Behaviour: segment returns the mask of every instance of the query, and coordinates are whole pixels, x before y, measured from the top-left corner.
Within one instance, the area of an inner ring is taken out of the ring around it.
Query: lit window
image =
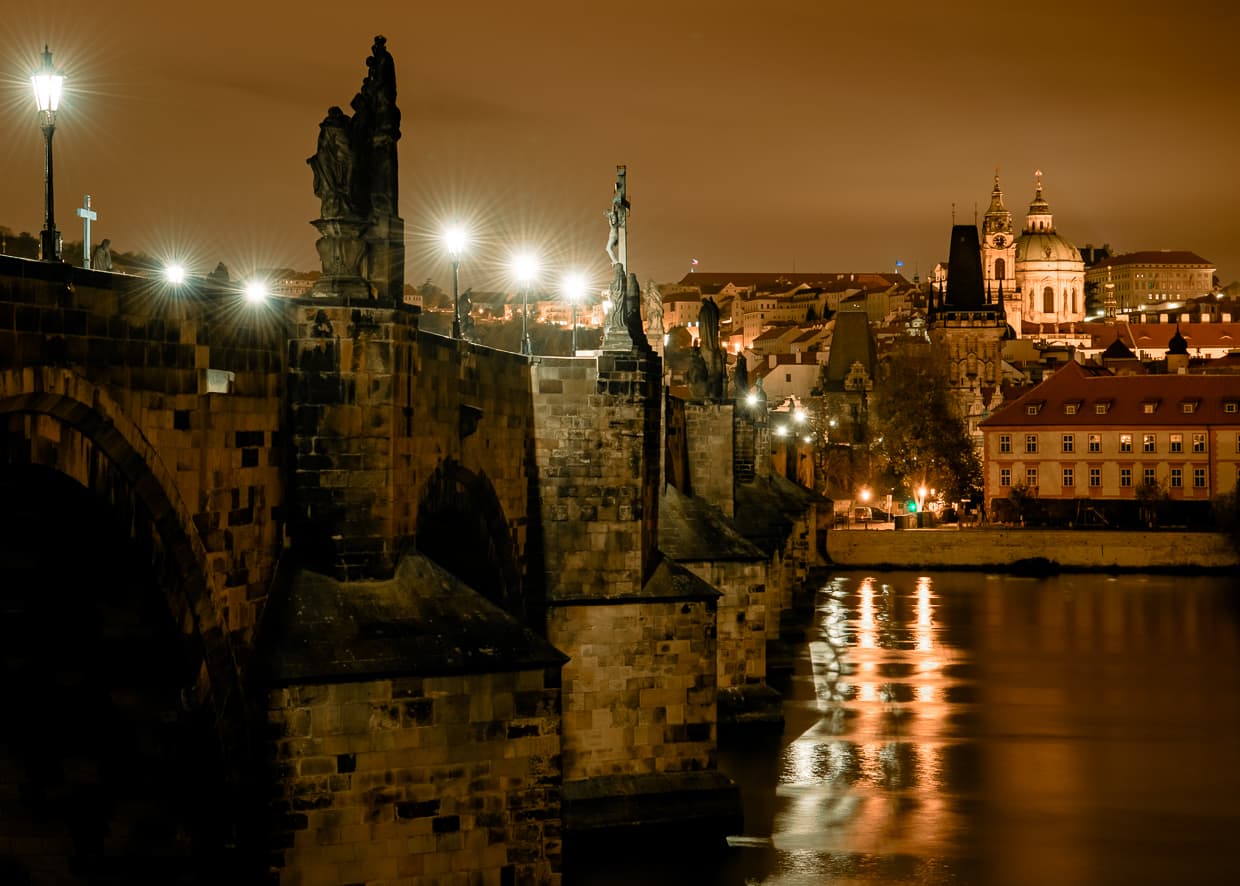
[[[1170,488],[1181,488],[1183,485],[1183,472],[1181,468],[1172,468],[1170,471]]]
[[[1078,405],[1077,403],[1066,403],[1064,406],[1064,410],[1065,414],[1071,415],[1075,415],[1077,413]]]
[[[1000,469],[999,478],[999,485],[1002,487],[1009,487],[1011,484],[1011,470],[1007,468]]]
[[[1146,414],[1151,414],[1155,412],[1157,403],[1148,401],[1142,404],[1143,408],[1143,412]]]
[[[1062,434],[1061,449],[1063,453],[1072,453],[1074,450],[1074,434]]]
[[[1143,435],[1143,453],[1152,453],[1156,451],[1156,441],[1155,434],[1149,433]]]
[[[999,449],[1000,453],[1011,453],[1012,447],[1011,435],[1007,434],[1001,434],[999,437]]]
[[[1089,468],[1089,485],[1092,487],[1101,487],[1101,468]]]
[[[1062,468],[1062,486],[1066,488],[1074,486],[1074,468]]]
[[[1120,452],[1132,452],[1133,441],[1132,434],[1120,434],[1119,439],[1120,447]]]
[[[1183,452],[1183,437],[1182,433],[1171,433],[1169,439],[1169,451],[1172,453],[1179,453]]]
[[[1193,469],[1193,484],[1194,488],[1204,488],[1206,485],[1206,469],[1203,467],[1197,467]]]
[[[1194,433],[1192,439],[1192,452],[1197,453],[1202,453],[1206,452],[1206,435],[1203,433]]]
[[[1132,472],[1131,468],[1120,468],[1120,487],[1132,487]]]
[[[1038,439],[1036,434],[1028,434],[1025,438],[1025,453],[1037,453],[1038,449]]]
[[[1095,410],[1096,414],[1107,414],[1109,407],[1109,402],[1100,402],[1095,404]]]
[[[1092,433],[1088,435],[1088,451],[1092,453],[1100,452],[1101,446],[1101,435]]]
[[[1026,485],[1032,488],[1036,488],[1038,484],[1038,469],[1035,467],[1026,468]]]

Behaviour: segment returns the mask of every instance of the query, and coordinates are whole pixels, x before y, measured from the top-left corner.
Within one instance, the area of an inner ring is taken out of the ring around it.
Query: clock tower
[[[991,296],[997,300],[1001,291],[1005,300],[1012,298],[1016,291],[1015,277],[1016,238],[1011,214],[1005,207],[998,175],[996,171],[990,206],[983,219],[982,242],[984,283]]]

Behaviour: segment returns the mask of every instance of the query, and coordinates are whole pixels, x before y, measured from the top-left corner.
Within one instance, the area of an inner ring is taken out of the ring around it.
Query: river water
[[[772,680],[785,696],[784,735],[721,751],[720,766],[742,786],[747,824],[727,850],[704,857],[635,847],[588,869],[566,870],[565,883],[704,884],[794,886],[813,884],[1240,884],[1240,581],[1223,577],[1067,575],[1042,579],[968,573],[836,573],[816,594],[813,617],[786,681]]]

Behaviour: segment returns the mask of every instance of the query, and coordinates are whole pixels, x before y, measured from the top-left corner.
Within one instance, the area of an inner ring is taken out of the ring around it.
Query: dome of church
[[[1181,333],[1177,323],[1176,331],[1170,339],[1166,353],[1169,355],[1188,355],[1188,344],[1186,338]]]
[[[1052,231],[1020,234],[1016,241],[1016,262],[1083,262],[1079,250],[1065,239]]]

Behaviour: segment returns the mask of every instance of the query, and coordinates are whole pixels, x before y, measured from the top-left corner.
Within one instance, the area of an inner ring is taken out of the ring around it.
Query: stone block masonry
[[[272,807],[278,847],[272,862],[282,884],[409,883],[558,884],[561,849],[560,795],[561,787],[559,668],[508,673],[383,679],[355,683],[290,686],[269,693],[267,716],[279,792]]]

